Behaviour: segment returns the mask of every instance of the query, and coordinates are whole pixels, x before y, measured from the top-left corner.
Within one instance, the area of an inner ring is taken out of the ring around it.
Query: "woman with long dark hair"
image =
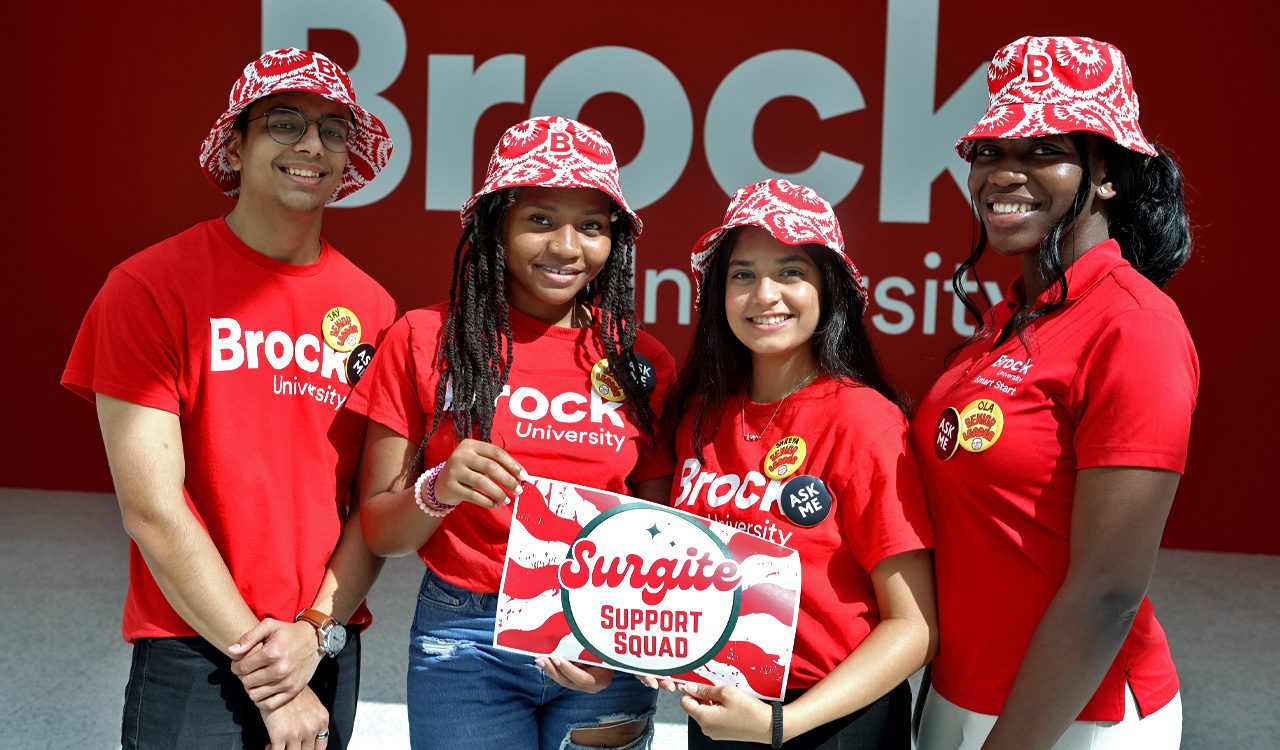
[[[997,51],[989,73],[991,104],[986,115],[956,146],[970,165],[969,188],[981,228],[980,239],[954,279],[956,291],[976,315],[962,282],[986,251],[1021,260],[1021,274],[992,308],[917,408],[912,429],[936,529],[940,643],[919,737],[922,750],[969,748],[1177,748],[1181,730],[1179,684],[1165,637],[1145,595],[1185,458],[1199,375],[1196,353],[1176,305],[1159,289],[1187,260],[1191,244],[1179,170],[1166,153],[1146,139],[1138,125],[1138,104],[1125,58],[1115,46],[1085,38],[1025,37]]]
[[[909,748],[910,692],[905,679],[927,661],[933,649],[934,613],[930,531],[920,481],[900,401],[880,370],[863,318],[868,298],[859,272],[845,251],[843,236],[831,206],[811,189],[781,180],[768,180],[737,191],[721,226],[705,235],[693,249],[692,267],[699,292],[699,318],[691,353],[668,402],[666,426],[674,431],[679,480],[672,488],[672,506],[756,532],[799,551],[803,583],[786,700],[771,706],[735,688],[686,684],[682,705],[690,715],[689,748],[740,748],[762,742],[785,748]]]
[[[543,662],[491,646],[498,590],[511,522],[510,502],[529,473],[663,502],[670,485],[671,459],[655,440],[658,405],[674,373],[674,361],[659,342],[639,330],[634,318],[634,240],[642,225],[622,196],[613,149],[595,129],[562,117],[538,117],[511,127],[494,150],[484,186],[461,208],[464,231],[455,254],[449,302],[411,312],[393,326],[348,404],[370,418],[364,456],[362,528],[371,551],[384,556],[417,553],[427,565],[411,634],[408,697],[413,748],[646,747],[651,736],[655,695],[633,679],[591,685],[596,672],[555,658],[553,666],[596,692],[563,689],[538,668]]]

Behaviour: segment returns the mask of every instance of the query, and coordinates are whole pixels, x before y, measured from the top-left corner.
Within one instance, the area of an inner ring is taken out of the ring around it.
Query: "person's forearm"
[[[423,545],[439,525],[442,519],[425,514],[416,504],[413,497],[413,488],[392,490],[376,494],[363,500],[359,511],[364,542],[371,554],[381,557],[395,557],[414,553]]]
[[[985,750],[1050,748],[1065,731],[1094,694],[1128,634],[1142,597],[1138,592],[1118,593],[1099,588],[1075,587],[1064,584],[1045,612],[1036,630],[1003,710],[984,746]]]
[[[338,621],[344,623],[348,622],[368,593],[383,565],[384,558],[374,555],[364,543],[360,512],[352,512],[344,525],[343,533],[327,568],[319,591],[312,608],[328,613]]]
[[[789,740],[820,726],[861,709],[883,696],[924,665],[931,656],[930,632],[925,620],[913,618],[889,618],[881,621],[858,647],[828,675],[784,709],[784,738]]]
[[[240,594],[220,554],[205,530],[189,510],[181,498],[164,507],[139,508],[140,503],[121,503],[126,529],[138,546],[149,569],[169,604],[182,619],[204,638],[226,654],[228,647],[259,622]]]

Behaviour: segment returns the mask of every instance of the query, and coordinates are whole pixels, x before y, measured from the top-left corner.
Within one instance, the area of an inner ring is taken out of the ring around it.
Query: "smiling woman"
[[[991,100],[987,114],[955,147],[971,164],[968,184],[981,230],[979,241],[954,278],[956,293],[981,323],[916,409],[912,429],[936,528],[940,644],[918,738],[921,750],[1024,748],[1177,748],[1182,730],[1179,682],[1163,632],[1145,596],[1165,522],[1183,469],[1199,377],[1197,355],[1176,305],[1158,288],[1186,262],[1191,244],[1179,170],[1165,152],[1147,140],[1138,124],[1138,102],[1124,55],[1110,44],[1077,37],[1025,37],[997,51],[989,72]],[[1002,299],[982,315],[964,290],[964,278],[987,250],[1021,259],[1022,271]]]
[[[654,500],[665,499],[672,471],[669,457],[655,439],[656,409],[675,369],[670,353],[639,329],[632,313],[635,239],[643,227],[622,196],[612,147],[597,131],[571,119],[543,116],[510,127],[494,150],[484,186],[460,210],[465,229],[455,252],[449,302],[410,312],[393,327],[348,404],[369,417],[361,521],[370,550],[385,556],[417,552],[427,566],[411,633],[408,699],[413,748],[578,747],[641,748],[651,735],[655,695],[631,677],[612,681],[607,669],[583,669],[498,649],[493,644],[498,589],[512,517],[510,504],[528,473]],[[581,691],[554,682],[566,673]]]
[[[809,188],[776,179],[745,187],[736,193],[721,224],[694,244],[691,264],[699,295],[695,341],[664,414],[682,468],[680,484],[672,489],[672,504],[738,528],[786,527],[786,543],[800,554],[802,585],[786,699],[772,707],[733,687],[688,686],[680,704],[690,714],[689,747],[736,749],[771,743],[774,748],[909,748],[909,690],[904,680],[926,662],[934,644],[931,535],[919,478],[899,400],[881,372],[865,326],[866,290],[830,204]],[[758,496],[740,492],[732,504],[714,494],[726,479],[761,488]]]

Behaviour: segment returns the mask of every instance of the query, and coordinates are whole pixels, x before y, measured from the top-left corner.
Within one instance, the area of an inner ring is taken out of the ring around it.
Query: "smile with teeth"
[[[538,264],[534,266],[539,270],[547,274],[557,276],[575,276],[581,272],[572,268],[566,268],[554,267]]]
[[[773,325],[781,323],[789,319],[792,316],[785,314],[772,314],[749,317],[748,321],[753,324],[760,325]]]
[[[309,178],[317,178],[321,177],[323,173],[319,171],[311,170],[295,167],[282,167],[282,170],[288,174],[294,176]]]
[[[998,215],[1002,214],[1027,213],[1035,210],[1037,205],[1019,202],[994,202],[990,204],[993,213]]]

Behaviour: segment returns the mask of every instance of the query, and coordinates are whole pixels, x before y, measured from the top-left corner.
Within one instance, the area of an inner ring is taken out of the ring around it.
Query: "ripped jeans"
[[[472,592],[441,580],[428,567],[421,586],[409,645],[408,706],[412,750],[463,750],[470,748],[509,750],[575,750],[599,747],[639,750],[650,746],[657,693],[628,674],[618,672],[609,687],[593,695],[560,687],[533,665],[533,657],[492,647],[497,595]],[[635,740],[622,745],[576,744],[569,736],[576,730],[642,721],[645,727]]]

